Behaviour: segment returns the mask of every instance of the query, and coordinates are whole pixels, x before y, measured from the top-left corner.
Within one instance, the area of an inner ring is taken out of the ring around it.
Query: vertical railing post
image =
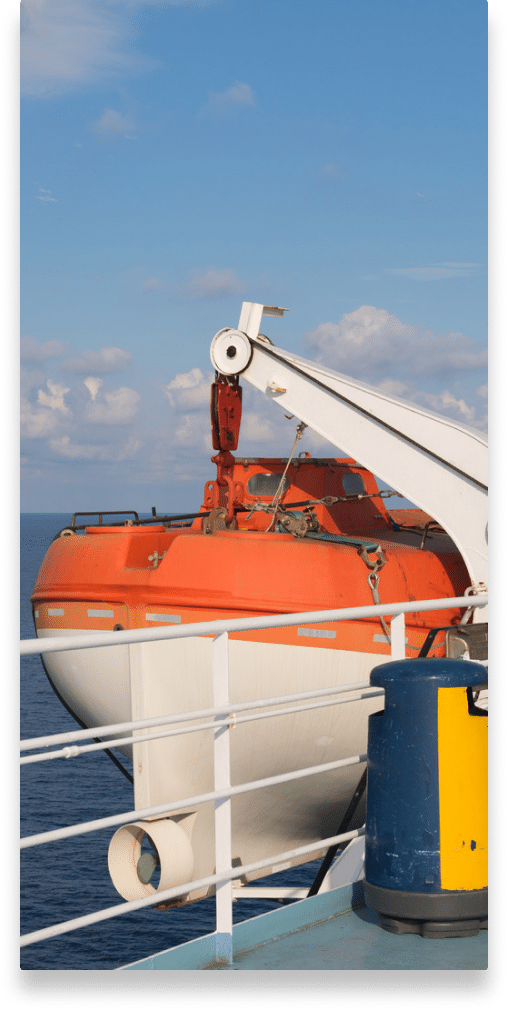
[[[232,964],[232,880],[216,883],[216,952],[218,960]],[[217,873],[231,868],[231,798],[227,797],[215,801],[215,860]],[[229,703],[229,675],[228,634],[224,631],[213,639],[213,700],[214,708]],[[230,732],[228,726],[220,726],[214,730],[214,787],[216,791],[230,786]],[[216,720],[225,716],[217,715]]]
[[[391,649],[391,657],[393,661],[405,659],[406,655],[405,630],[405,614],[402,613],[393,615],[390,627]]]

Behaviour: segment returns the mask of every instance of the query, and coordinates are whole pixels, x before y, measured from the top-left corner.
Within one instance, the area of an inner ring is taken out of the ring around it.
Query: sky
[[[487,403],[487,3],[483,0],[386,0],[158,0],[23,0],[21,7],[21,511],[68,512],[123,508],[164,513],[199,509],[205,481],[214,477],[209,415],[210,343],[219,328],[238,325],[242,299],[290,307],[283,319],[263,319],[263,330],[277,345],[485,432]],[[244,413],[238,455],[288,456],[296,425],[274,404],[244,382]],[[308,428],[299,447],[319,457],[342,454]]]

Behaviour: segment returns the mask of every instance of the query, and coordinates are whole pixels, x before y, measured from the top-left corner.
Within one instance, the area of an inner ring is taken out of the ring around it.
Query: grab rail
[[[122,743],[208,729],[214,730],[214,791],[149,808],[136,810],[22,838],[21,849],[49,842],[141,818],[169,812],[189,805],[215,801],[215,874],[155,893],[147,897],[124,903],[23,935],[20,942],[23,946],[134,910],[167,901],[201,887],[216,885],[216,949],[219,960],[232,964],[232,880],[238,876],[238,867],[232,867],[231,836],[231,797],[246,792],[364,762],[367,756],[363,754],[235,786],[230,785],[229,728],[241,721],[279,716],[326,705],[345,703],[383,694],[380,690],[361,693],[371,686],[363,682],[240,703],[229,702],[228,635],[237,631],[349,620],[391,615],[391,659],[402,659],[405,655],[405,614],[459,607],[485,607],[489,597],[483,593],[479,595],[334,610],[196,623],[176,627],[101,633],[22,641],[21,653],[25,655],[207,635],[212,635],[213,693],[214,704],[211,708],[36,738],[21,743],[21,750],[36,749],[102,735],[185,722],[192,719],[211,717],[213,721],[194,727],[181,727],[159,733],[108,741],[104,744],[68,747],[61,751],[20,758],[23,764],[55,757],[69,757]],[[281,853],[242,867],[242,874],[273,866],[361,836],[365,829],[360,828]],[[238,717],[237,713],[284,703],[327,697],[314,704]]]

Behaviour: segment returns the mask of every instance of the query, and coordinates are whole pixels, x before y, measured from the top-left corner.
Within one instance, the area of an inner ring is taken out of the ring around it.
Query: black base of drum
[[[376,910],[379,914],[381,926],[388,931],[398,934],[415,933],[427,938],[474,936],[478,934],[479,930],[487,928],[488,902],[488,889],[427,894],[415,892],[398,891],[379,887],[364,880],[363,884],[366,907]]]
[[[419,921],[390,918],[386,916],[380,915],[380,924],[384,930],[397,934],[418,934],[425,938],[450,938],[476,936],[480,930],[488,928],[488,919],[467,920],[451,922],[441,922]]]

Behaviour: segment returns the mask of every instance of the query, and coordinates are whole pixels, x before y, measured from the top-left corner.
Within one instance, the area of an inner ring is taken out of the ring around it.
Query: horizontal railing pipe
[[[113,734],[130,730],[144,729],[154,726],[174,724],[194,720],[198,718],[214,717],[218,715],[269,707],[280,704],[359,691],[370,688],[369,680],[336,686],[242,702],[230,702],[220,706],[187,712],[169,714],[145,719],[95,727],[29,739],[21,742],[20,750],[27,750],[45,746],[74,742],[80,740],[108,735],[108,744],[111,744],[109,737]]]
[[[309,612],[214,621],[180,625],[154,629],[136,629],[114,632],[90,632],[85,635],[68,636],[23,640],[20,645],[21,655],[27,655],[90,648],[142,643],[198,636],[215,636],[224,632],[234,633],[307,624],[336,622],[348,620],[360,620],[372,617],[455,608],[488,606],[488,594],[483,594],[479,597],[464,596],[446,599],[417,601]]]
[[[66,746],[62,750],[28,756],[21,759],[22,764],[83,754],[113,746],[123,746],[188,733],[233,726],[258,720],[307,711],[383,695],[383,690],[371,690],[368,681],[240,703],[230,702],[211,708],[36,738],[22,742],[21,750],[31,750],[95,738],[95,742],[82,746]],[[98,632],[22,641],[20,654],[28,655],[203,636],[214,636],[214,655],[217,655],[218,636],[268,628],[359,620],[392,615],[391,655],[394,660],[405,653],[404,614],[456,608],[487,607],[488,595],[478,595],[302,613],[270,615],[119,632]],[[233,796],[366,762],[367,754],[362,754],[229,787],[229,776],[214,783],[225,787],[210,792],[26,837],[21,840],[22,849],[146,818],[162,816],[206,803],[228,799]],[[168,901],[201,888],[217,885],[217,895],[224,890],[225,883],[238,876],[239,868],[230,866],[230,852],[222,863],[223,869],[212,875],[154,893],[145,898],[129,902],[27,934],[20,939],[23,946],[135,910]],[[277,865],[321,850],[364,834],[363,827],[240,867],[242,875]],[[220,917],[217,903],[217,935],[228,938],[232,925],[230,909]],[[157,726],[159,731],[115,738],[115,734],[151,729]],[[181,724],[210,717],[213,721],[190,726]],[[232,960],[232,937],[229,936],[229,959]],[[291,707],[272,710],[280,703]],[[97,736],[108,736],[106,741],[97,742]],[[216,851],[216,867],[221,865]],[[271,707],[272,711],[254,711]]]
[[[240,871],[242,876],[263,868],[277,865],[279,863],[328,848],[332,845],[352,840],[365,834],[365,827],[362,827],[275,855],[253,863],[234,867],[226,871],[156,892],[148,897],[127,902],[36,931],[21,936],[21,947],[37,942],[123,914],[167,901],[193,890],[228,880],[237,878]]]
[[[315,710],[336,705],[346,704],[369,698],[384,696],[384,688],[363,693],[357,693],[351,697],[328,700],[306,705],[290,707],[274,711],[243,716],[234,715],[225,719],[201,724],[197,726],[188,726],[144,735],[125,737],[87,745],[65,747],[61,750],[26,756],[20,759],[20,765],[26,765],[56,759],[67,759],[77,757],[85,754],[110,748],[128,745],[214,729],[220,726],[233,727],[250,722]]]
[[[120,814],[25,837],[20,840],[20,848],[23,849],[125,823],[133,819],[137,820],[181,810],[190,806],[195,806],[219,799],[244,793],[325,772],[362,763],[368,759],[366,753],[355,756],[270,777],[191,797],[142,809],[133,810]]]

